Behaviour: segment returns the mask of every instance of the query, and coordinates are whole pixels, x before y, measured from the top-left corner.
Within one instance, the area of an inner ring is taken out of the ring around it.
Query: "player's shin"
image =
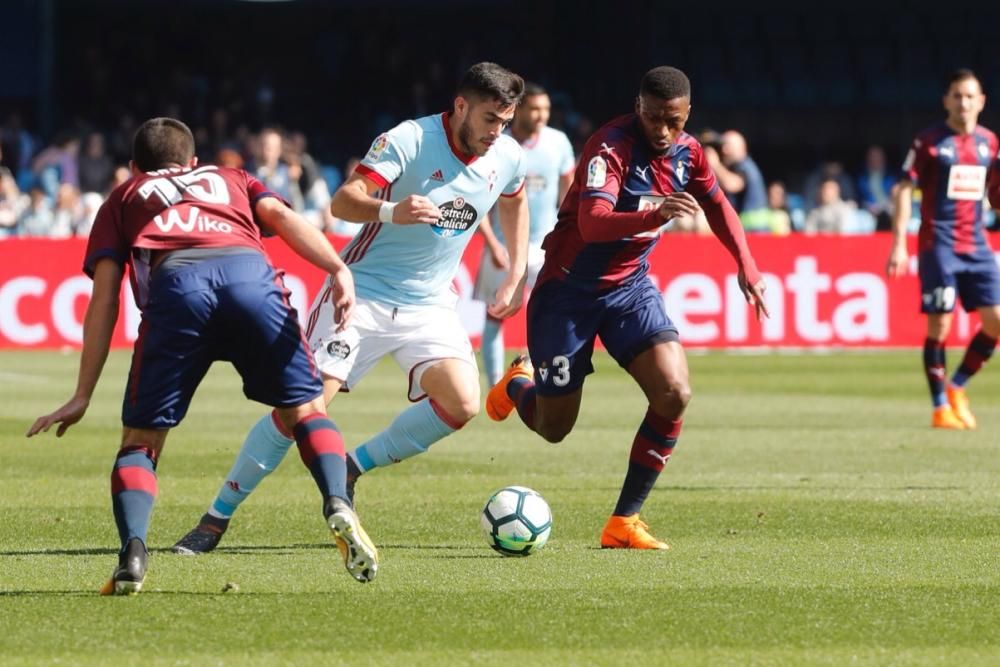
[[[516,377],[511,379],[507,387],[507,394],[514,402],[518,414],[524,424],[530,429],[535,430],[536,417],[536,391],[534,382],[526,378],[520,377]]]
[[[310,471],[323,497],[324,505],[331,496],[347,500],[346,483],[346,465],[343,438],[332,420],[322,413],[315,413],[305,417],[296,424],[293,430],[294,435],[302,461]]]
[[[272,412],[259,420],[249,432],[236,460],[209,511],[210,516],[227,519],[231,517],[242,502],[253,492],[260,482],[280,464],[294,440],[281,432],[276,415]]]
[[[387,428],[352,451],[350,455],[357,465],[360,474],[377,467],[382,467],[390,465],[425,452],[431,445],[454,432],[464,425],[450,416],[431,399],[425,398],[399,414]]]
[[[487,376],[489,386],[493,386],[500,381],[505,372],[504,355],[504,340],[501,321],[488,317],[485,322],[481,339],[481,349],[483,361]]]
[[[122,448],[118,453],[111,475],[111,488],[113,511],[121,542],[121,548],[123,551],[131,539],[138,538],[145,545],[153,505],[157,494],[156,455],[152,449],[144,445],[135,445]]]
[[[619,499],[613,514],[619,516],[629,516],[638,513],[672,453],[678,439],[682,424],[680,419],[672,420],[659,415],[648,409],[646,415],[639,428],[632,445],[628,469]]]
[[[934,407],[940,407],[947,403],[945,387],[946,359],[944,342],[926,337],[923,348],[923,362],[929,389]]]
[[[997,339],[989,336],[984,331],[980,330],[969,343],[964,356],[951,381],[952,386],[963,388],[970,378],[979,371],[986,362],[990,359],[994,352],[997,344]]]

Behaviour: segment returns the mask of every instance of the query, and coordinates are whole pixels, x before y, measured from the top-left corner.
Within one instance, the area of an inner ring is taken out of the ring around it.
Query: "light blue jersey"
[[[545,126],[537,136],[520,145],[525,153],[526,180],[525,186],[530,218],[529,245],[539,245],[556,224],[559,202],[559,183],[562,175],[573,172],[576,166],[573,148],[566,134],[559,130]],[[498,219],[495,215],[492,227],[497,238],[502,242],[503,238]]]
[[[524,150],[510,137],[502,134],[483,157],[465,155],[451,144],[448,114],[438,114],[404,122],[376,138],[357,170],[383,188],[383,198],[395,203],[411,195],[426,196],[443,211],[443,218],[434,224],[397,225],[369,222],[341,253],[353,273],[357,297],[392,306],[425,305],[453,305],[457,298],[451,286],[463,253],[477,226],[500,197],[517,195],[525,183]]]

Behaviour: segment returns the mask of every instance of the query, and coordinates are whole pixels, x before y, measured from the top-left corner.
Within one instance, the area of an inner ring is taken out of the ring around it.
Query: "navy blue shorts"
[[[556,280],[549,280],[532,290],[527,312],[527,325],[529,354],[535,369],[536,392],[540,395],[565,395],[573,392],[583,385],[586,376],[594,371],[591,360],[597,335],[614,359],[625,369],[640,354],[658,343],[678,340],[678,330],[666,314],[662,296],[648,276],[629,284],[604,293],[585,291]]]
[[[242,377],[245,396],[274,407],[291,407],[304,404],[322,394],[322,380],[303,337],[295,310],[288,303],[286,289],[263,257],[252,253],[205,259],[189,265],[157,271],[153,276],[148,303],[143,313],[123,403],[122,420],[126,427],[160,429],[176,426],[184,417],[196,388],[215,359],[231,362]]]
[[[991,253],[980,256],[958,254],[946,249],[936,249],[921,253],[917,262],[921,287],[921,312],[938,314],[952,312],[958,297],[966,311],[972,311],[980,307],[1000,304],[1000,271]]]

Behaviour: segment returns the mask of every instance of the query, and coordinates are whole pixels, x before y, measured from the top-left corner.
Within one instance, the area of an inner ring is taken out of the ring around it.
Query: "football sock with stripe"
[[[131,538],[139,538],[145,545],[152,510],[157,492],[156,456],[152,449],[144,445],[124,447],[118,452],[111,476],[111,490],[113,511],[123,551]]]
[[[613,515],[626,516],[638,513],[672,453],[681,430],[682,419],[672,420],[661,416],[648,409],[645,417],[639,428],[632,445],[627,474]]]
[[[504,364],[504,340],[501,322],[488,316],[487,315],[481,338],[481,350],[484,368],[485,368],[489,386],[495,385],[503,376],[505,371]]]
[[[980,329],[970,342],[961,363],[952,377],[951,384],[957,387],[964,387],[970,378],[990,359],[997,345],[997,339],[989,336]]]
[[[945,379],[946,375],[945,366],[946,359],[944,342],[935,340],[931,338],[926,338],[923,347],[923,362],[926,376],[934,408],[947,404],[945,389]]]
[[[361,474],[374,468],[387,466],[425,452],[431,445],[461,428],[464,424],[458,422],[451,417],[435,402],[427,397],[400,413],[387,428],[353,450],[350,454]]]
[[[260,419],[250,430],[234,463],[209,510],[209,515],[218,518],[230,518],[239,506],[256,488],[260,482],[280,464],[294,440],[281,432],[281,428],[276,415],[273,411]]]
[[[315,413],[305,417],[295,425],[293,432],[302,461],[310,471],[323,497],[324,504],[329,497],[333,496],[347,500],[346,485],[346,464],[343,438],[332,420],[323,413]]]
[[[535,430],[536,398],[535,384],[529,379],[522,377],[514,377],[508,384],[506,390],[508,397],[514,401],[517,412],[523,423],[530,429]]]

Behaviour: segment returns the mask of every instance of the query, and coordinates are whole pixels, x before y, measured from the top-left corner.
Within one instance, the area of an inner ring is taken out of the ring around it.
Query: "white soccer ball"
[[[541,495],[529,488],[520,486],[508,486],[494,493],[488,500],[480,516],[480,523],[488,544],[495,550],[506,556],[527,556],[544,547],[550,535],[552,523],[552,515],[548,505]]]

